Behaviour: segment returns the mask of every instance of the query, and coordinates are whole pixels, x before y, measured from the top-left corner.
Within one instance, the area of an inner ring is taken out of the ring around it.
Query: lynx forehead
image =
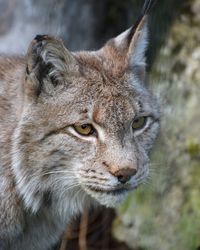
[[[153,1],[148,1],[142,15],[135,26],[109,41],[98,51],[69,52],[58,38],[46,35],[40,35],[35,38],[30,45],[26,57],[9,58],[5,57],[0,59],[1,78],[0,95],[0,130],[0,145],[2,149],[0,153],[0,215],[0,248],[5,249],[36,249],[42,250],[49,249],[57,240],[73,216],[81,212],[86,208],[99,203],[113,208],[124,199],[130,190],[134,189],[140,185],[148,175],[149,167],[149,153],[157,134],[159,127],[159,111],[156,100],[151,93],[145,86],[145,54],[147,43],[147,23],[146,12]]]

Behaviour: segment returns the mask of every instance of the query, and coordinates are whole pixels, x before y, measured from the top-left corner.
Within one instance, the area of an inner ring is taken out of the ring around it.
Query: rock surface
[[[152,87],[158,90],[161,103],[162,119],[161,134],[156,147],[152,155],[152,174],[150,182],[142,189],[131,195],[119,210],[113,229],[116,237],[127,243],[131,248],[135,248],[153,250],[197,250],[200,246],[200,133],[200,34],[199,30],[200,26],[200,1],[190,1],[182,10],[181,14],[173,24],[169,32],[168,38],[162,47],[157,57],[151,73]]]

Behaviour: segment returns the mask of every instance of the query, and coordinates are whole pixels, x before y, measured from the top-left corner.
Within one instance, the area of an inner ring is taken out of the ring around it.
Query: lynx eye
[[[85,136],[89,136],[90,135],[95,134],[96,131],[94,127],[90,124],[84,124],[80,125],[74,125],[74,127],[75,131],[81,135]]]
[[[143,116],[144,117],[139,117],[135,119],[134,120],[132,124],[132,128],[134,131],[137,130],[141,129],[145,126],[147,121],[147,117]]]

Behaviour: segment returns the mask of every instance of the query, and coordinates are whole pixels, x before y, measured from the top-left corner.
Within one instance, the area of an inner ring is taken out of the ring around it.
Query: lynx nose
[[[117,177],[118,181],[122,184],[124,184],[130,180],[132,176],[136,175],[137,171],[136,169],[128,168],[126,169],[119,170],[116,172],[112,174],[116,177]]]

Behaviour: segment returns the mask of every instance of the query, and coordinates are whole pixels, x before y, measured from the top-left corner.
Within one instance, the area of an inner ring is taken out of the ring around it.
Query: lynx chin
[[[86,208],[100,203],[109,207],[114,207],[122,201],[130,191],[139,186],[148,175],[149,163],[149,152],[156,137],[159,127],[159,109],[156,101],[152,94],[145,86],[145,55],[147,44],[147,13],[152,1],[146,1],[146,6],[136,25],[109,41],[100,49],[96,51],[71,52],[67,50],[59,38],[46,35],[39,35],[31,42],[26,57],[0,57],[0,196],[0,250],[47,250],[57,242],[66,226],[74,216],[80,213]]]

